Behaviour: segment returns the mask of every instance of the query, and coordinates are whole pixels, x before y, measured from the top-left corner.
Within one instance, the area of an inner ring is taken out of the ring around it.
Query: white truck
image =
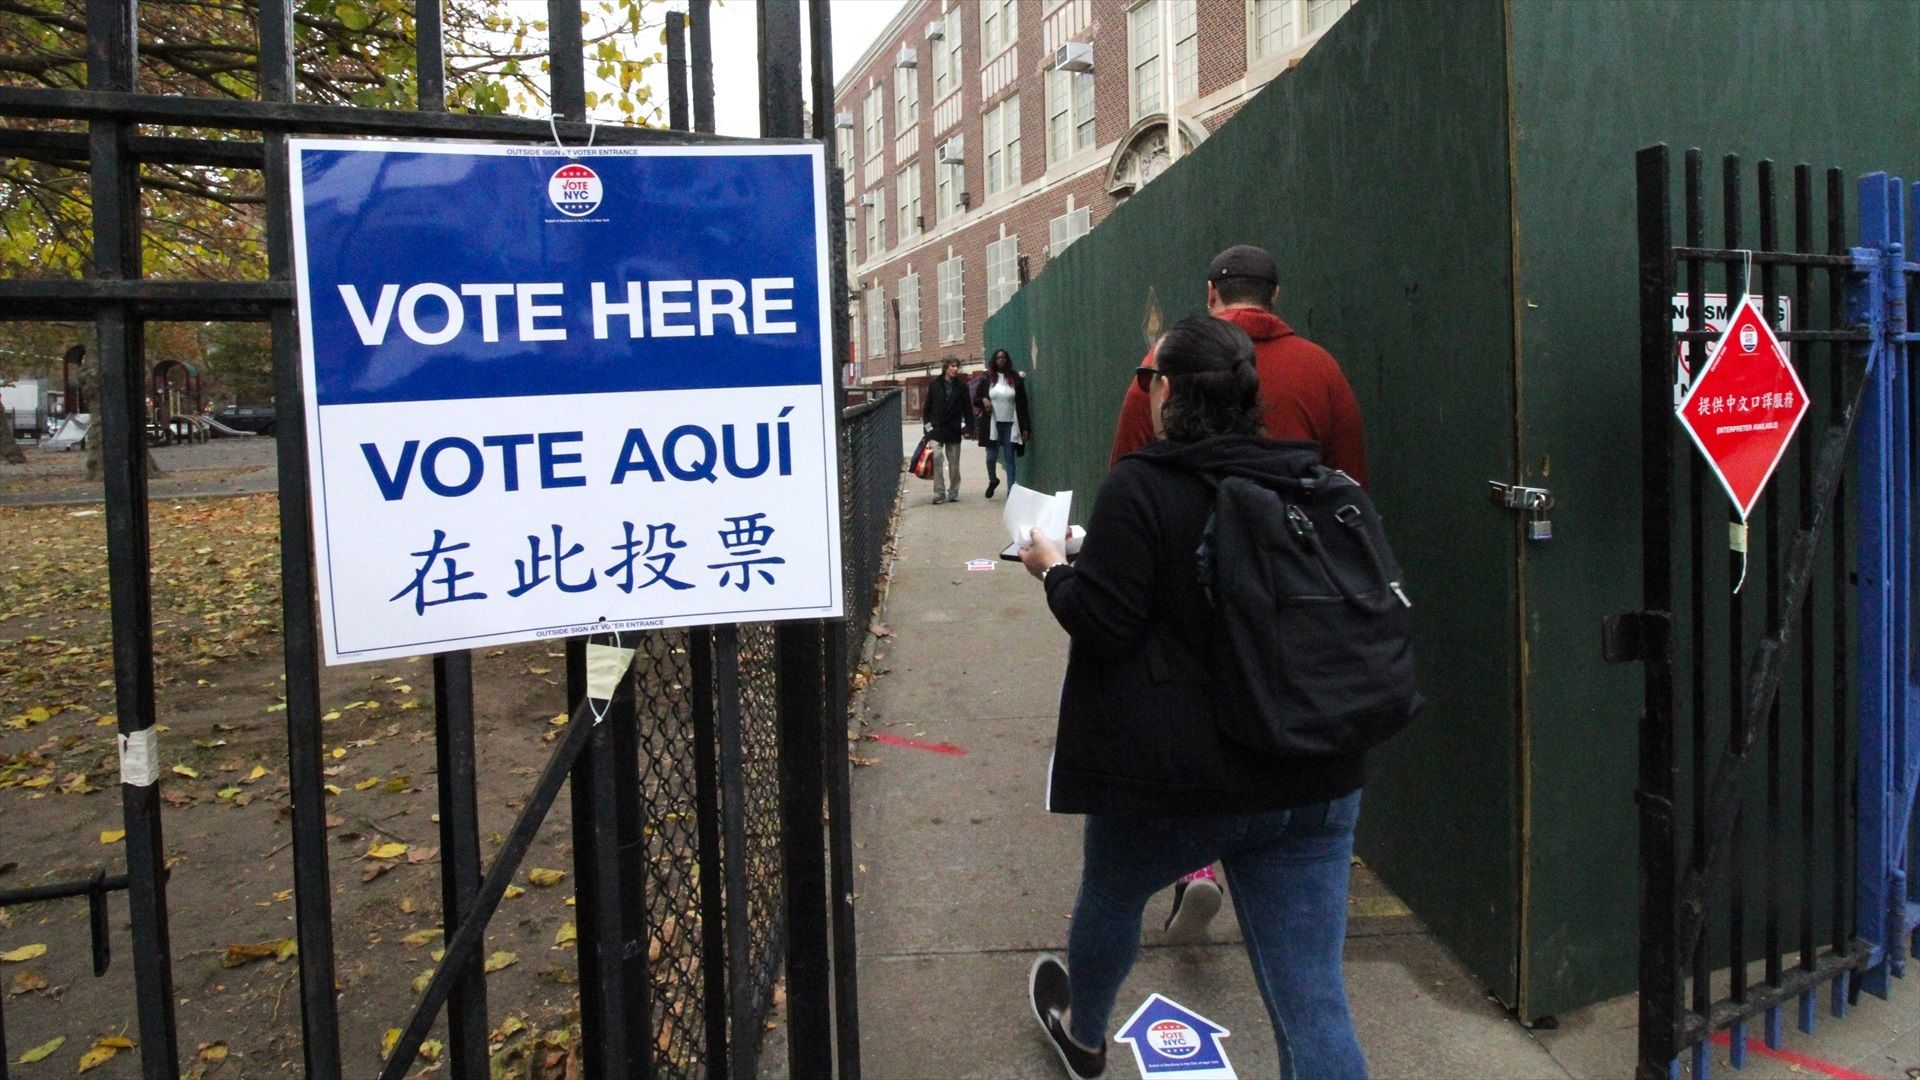
[[[0,377],[0,411],[11,424],[16,437],[37,440],[46,434],[51,423],[49,397],[52,390],[40,379],[24,379],[10,380]]]

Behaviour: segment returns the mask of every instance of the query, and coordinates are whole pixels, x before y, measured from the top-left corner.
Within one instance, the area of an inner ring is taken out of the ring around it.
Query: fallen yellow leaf
[[[77,1073],[85,1073],[113,1059],[119,1052],[119,1048],[97,1043],[79,1058]]]
[[[517,963],[519,959],[515,953],[507,951],[498,951],[488,956],[483,966],[486,973],[494,973]]]
[[[136,1045],[131,1038],[124,1036],[113,1036],[100,1039],[95,1045],[108,1046],[118,1049],[131,1049]]]
[[[54,778],[50,775],[42,775],[21,782],[19,786],[26,788],[39,788],[48,786],[52,783]]]
[[[31,1064],[46,1059],[59,1049],[66,1041],[64,1036],[60,1036],[27,1051],[16,1062],[20,1064]]]
[[[381,783],[381,779],[377,777],[372,777],[357,783],[354,786],[356,791],[366,791],[376,786]]]
[[[565,877],[565,871],[537,867],[529,870],[528,877],[533,884],[544,887],[550,887],[558,884]]]
[[[426,944],[443,936],[444,931],[440,928],[430,928],[410,934],[402,938],[402,943],[410,947],[418,947]]]
[[[262,766],[256,765],[246,777],[244,782],[252,782],[260,779],[267,775],[267,770]]]
[[[367,857],[377,859],[388,859],[400,857],[408,851],[408,845],[404,843],[390,842],[382,844],[376,844],[370,847],[367,853]]]
[[[323,786],[330,794],[339,795],[343,793],[343,789],[337,785],[328,783]]]
[[[424,992],[431,981],[433,974],[431,970],[421,972],[413,981],[412,988],[416,994]]]
[[[126,830],[122,829],[114,830],[102,830],[99,834],[99,840],[102,845],[109,845],[121,841],[126,836]]]
[[[208,1062],[219,1062],[225,1060],[228,1056],[230,1048],[226,1042],[213,1042],[199,1046],[198,1054],[201,1059]]]
[[[389,1028],[381,1040],[381,1055],[383,1059],[390,1056],[402,1033],[400,1028]]]
[[[4,952],[0,952],[0,961],[11,962],[23,962],[37,958],[46,954],[48,947],[44,944],[35,943]]]
[[[46,988],[49,984],[43,975],[31,969],[27,969],[19,972],[13,980],[9,990],[10,995],[18,995]]]
[[[559,946],[577,941],[577,928],[573,922],[567,922],[562,925],[556,933],[554,942],[555,946]]]
[[[275,956],[276,962],[284,962],[298,954],[298,947],[297,940],[292,938],[284,938],[275,944]]]
[[[269,941],[255,944],[237,943],[226,946],[222,961],[223,967],[234,968],[276,956],[279,946],[278,942]]]
[[[331,755],[335,760],[340,759],[345,757],[346,749],[337,747],[332,750]]]
[[[511,899],[523,894],[527,891],[522,887],[517,885],[509,884],[505,890],[503,899]]]
[[[429,1039],[422,1042],[419,1051],[419,1057],[431,1063],[439,1060],[444,1049],[444,1044],[438,1040]]]
[[[200,774],[195,770],[188,766],[178,764],[172,767],[171,771],[175,774],[189,778],[198,778]]]

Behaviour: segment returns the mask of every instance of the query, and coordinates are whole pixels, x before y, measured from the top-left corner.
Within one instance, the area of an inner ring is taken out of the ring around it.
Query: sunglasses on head
[[[1150,393],[1152,383],[1155,378],[1164,374],[1152,366],[1143,365],[1137,368],[1134,376],[1136,384],[1142,393]]]

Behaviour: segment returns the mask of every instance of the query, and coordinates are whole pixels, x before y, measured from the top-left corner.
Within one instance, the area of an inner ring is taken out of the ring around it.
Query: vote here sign
[[[824,167],[818,146],[560,149],[292,139],[294,239],[318,583],[327,662],[343,663],[617,629],[840,616],[842,612]]]

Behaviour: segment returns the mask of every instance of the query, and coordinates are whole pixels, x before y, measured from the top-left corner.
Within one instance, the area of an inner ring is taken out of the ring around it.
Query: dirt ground
[[[172,944],[182,1058],[209,1079],[300,1074],[298,966],[288,955],[294,930],[274,494],[177,501],[156,483],[151,515],[156,671]],[[0,889],[123,871],[103,512],[93,505],[0,506]],[[344,1061],[349,1075],[373,1075],[387,1028],[401,1025],[438,948],[439,900],[431,670],[425,658],[326,669],[323,681],[334,911]],[[137,1038],[125,895],[111,898],[113,966],[103,979],[91,976],[87,904],[78,899],[0,909],[0,981],[9,1063],[15,1078],[73,1076],[87,1054],[114,1051],[114,1037]],[[523,866],[566,872],[555,885],[523,868],[488,937],[490,1018],[496,1026],[496,1075],[563,1071],[570,1013],[577,1012],[568,806],[560,798]],[[564,720],[563,662],[557,645],[492,649],[475,656],[483,856],[497,850]],[[173,491],[206,491],[272,476],[272,442],[265,440],[160,451]],[[86,496],[77,454],[42,454],[25,468],[0,467],[0,494],[44,499]],[[124,1047],[91,1076],[137,1076],[138,1052]],[[17,1063],[58,1038],[65,1041],[35,1063]]]

